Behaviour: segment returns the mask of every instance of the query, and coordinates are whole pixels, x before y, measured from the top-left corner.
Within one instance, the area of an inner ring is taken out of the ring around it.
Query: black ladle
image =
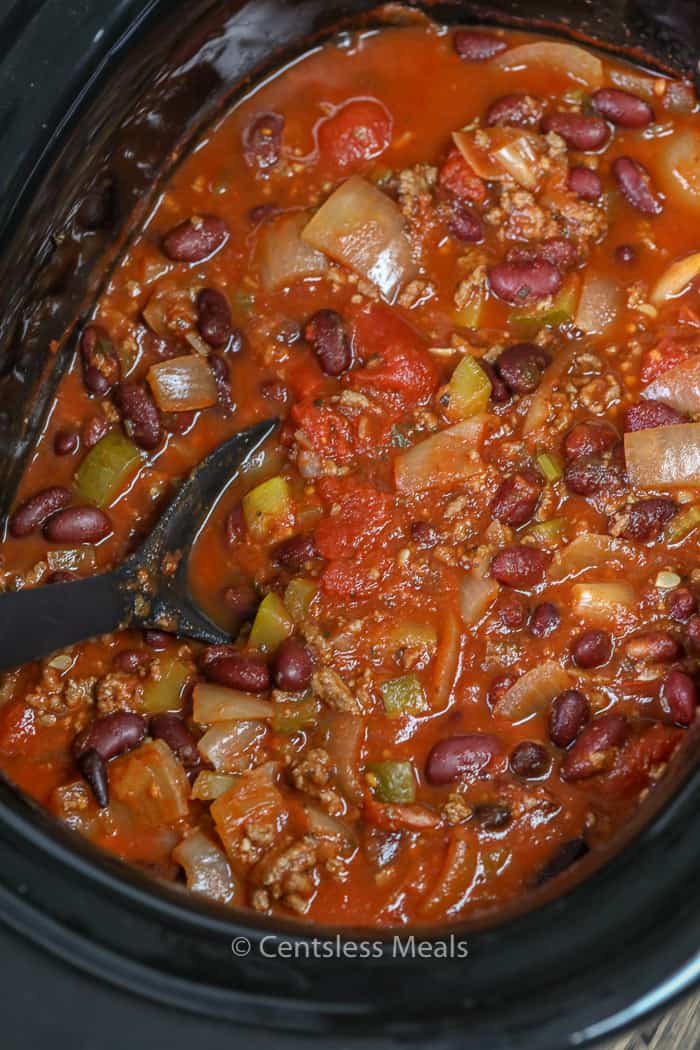
[[[192,544],[216,499],[252,454],[274,432],[278,420],[269,420],[242,431],[218,447],[191,472],[143,545],[116,570],[81,580],[0,594],[0,672],[43,657],[59,649],[102,634],[129,627],[162,630],[213,644],[228,643],[231,637],[214,624],[192,601],[188,579],[188,559]],[[175,572],[163,571],[164,559],[169,555],[179,558]]]

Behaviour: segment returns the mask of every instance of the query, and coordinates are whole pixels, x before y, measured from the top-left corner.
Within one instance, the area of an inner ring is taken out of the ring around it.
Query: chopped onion
[[[527,189],[535,189],[540,181],[540,174],[537,163],[538,155],[536,147],[539,137],[530,132],[521,132],[499,147],[494,149],[493,156],[505,171],[510,175],[522,186]]]
[[[208,770],[202,770],[197,776],[193,784],[191,797],[196,800],[207,801],[212,801],[217,798],[233,787],[237,779],[236,775],[219,773]]]
[[[659,401],[674,408],[681,413],[692,414],[700,412],[700,353],[680,363],[662,374],[647,387],[644,392],[644,397]]]
[[[207,731],[198,742],[199,752],[214,768],[217,773],[240,773],[250,768],[254,760],[255,744],[259,742],[267,731],[266,725],[258,721],[237,721],[219,722]]]
[[[700,209],[700,134],[695,130],[685,129],[673,134],[660,145],[656,173],[666,193],[675,200],[677,204],[688,206],[696,210]]]
[[[463,422],[456,424],[430,436],[408,450],[397,455],[394,465],[395,478],[397,490],[403,494],[416,494],[434,488],[447,488],[483,470],[483,463],[479,451],[488,415],[480,413]]]
[[[523,434],[527,435],[539,429],[548,422],[552,406],[553,395],[566,375],[574,359],[576,349],[572,349],[558,352],[554,361],[546,370],[542,381],[534,394],[523,425]]]
[[[630,614],[636,605],[635,589],[629,584],[618,582],[606,583],[580,583],[572,588],[573,612],[589,623],[625,622],[629,620]]]
[[[597,567],[630,553],[628,547],[609,535],[588,533],[579,536],[564,548],[556,553],[549,571],[549,576],[552,581],[557,582],[578,574],[590,568]]]
[[[652,302],[658,304],[681,295],[688,290],[689,286],[700,274],[700,252],[696,252],[671,264],[664,272],[652,290],[650,298]]]
[[[577,328],[589,335],[602,334],[617,319],[621,306],[621,297],[619,288],[610,278],[591,272],[587,272],[584,278],[574,322]]]
[[[201,830],[195,830],[184,838],[172,853],[173,859],[185,869],[188,889],[222,903],[230,903],[235,894],[236,886],[230,865],[224,853]]]
[[[193,697],[193,716],[195,721],[204,725],[237,719],[268,719],[273,717],[276,708],[271,701],[263,700],[254,695],[211,683],[200,683],[195,686]]]
[[[452,830],[452,835],[443,866],[437,881],[423,902],[420,909],[423,916],[442,919],[454,914],[466,902],[478,874],[479,864],[478,839],[465,828],[458,826]]]
[[[697,487],[700,482],[700,423],[688,423],[642,430],[625,434],[624,443],[627,472],[631,486],[638,490],[671,489],[689,487]]]
[[[502,53],[491,61],[492,66],[508,71],[515,71],[526,68],[544,69],[566,74],[576,81],[592,89],[600,88],[603,83],[603,64],[597,56],[575,45],[554,41],[538,41],[521,45]]]
[[[696,94],[691,83],[684,81],[674,81],[667,82],[667,87],[663,101],[664,107],[668,112],[689,114],[693,112],[697,103]]]
[[[341,185],[326,201],[303,230],[301,235],[305,243],[345,265],[375,285],[387,301],[393,302],[401,286],[418,272],[411,256],[411,247],[405,232],[403,216],[396,203],[375,186],[358,176],[353,176]]]
[[[148,301],[142,312],[143,318],[150,329],[161,338],[167,340],[173,337],[183,337],[194,327],[195,319],[194,297],[191,287],[177,287],[170,278],[160,282]]]
[[[654,88],[656,78],[641,73],[631,67],[623,65],[619,67],[611,66],[607,71],[610,82],[620,89],[642,97],[650,101],[658,101]]]
[[[309,216],[304,212],[283,215],[275,221],[265,226],[261,237],[259,255],[262,283],[266,291],[275,291],[302,279],[321,276],[327,269],[328,263],[326,257],[301,239],[300,234],[308,222]]]
[[[500,589],[496,580],[488,574],[487,566],[483,563],[478,563],[464,577],[460,583],[459,598],[461,619],[465,626],[470,627],[474,626],[481,620],[496,598]]]
[[[305,806],[306,815],[310,832],[323,838],[340,839],[348,845],[354,845],[355,839],[351,829],[346,822],[331,816],[316,806],[310,804]]]
[[[519,130],[514,128],[479,129],[478,138],[474,133],[458,132],[453,133],[453,140],[464,158],[479,178],[492,181],[502,180],[508,174],[525,188],[533,189],[538,185],[540,175],[537,163],[538,145],[543,142],[542,137],[532,132]],[[481,144],[488,139],[488,146]]]
[[[553,698],[571,686],[570,675],[556,661],[548,660],[522,675],[494,705],[494,714],[514,722],[520,721],[545,710]]]
[[[146,823],[156,825],[168,825],[187,817],[189,810],[190,788],[189,781],[182,765],[165,742],[159,739],[146,742],[113,765],[110,774],[110,786],[113,797],[131,808]]]
[[[216,404],[218,395],[214,376],[206,360],[198,354],[194,354],[169,359],[151,366],[147,374],[147,379],[159,409],[164,412],[182,412],[203,409]]]
[[[337,782],[346,799],[356,804],[361,802],[364,796],[364,788],[358,769],[362,745],[365,735],[365,725],[361,718],[346,712],[332,712],[324,719],[326,748],[337,771]]]
[[[490,147],[491,139],[489,135],[489,148],[485,148],[477,144],[473,133],[461,132],[453,132],[453,140],[462,155],[477,176],[483,179],[492,181],[502,179],[504,175],[504,171],[501,165],[494,159]]]
[[[459,665],[461,650],[461,635],[460,624],[457,617],[450,611],[444,617],[434,664],[434,679],[435,699],[438,707],[444,707],[447,703],[452,692]]]

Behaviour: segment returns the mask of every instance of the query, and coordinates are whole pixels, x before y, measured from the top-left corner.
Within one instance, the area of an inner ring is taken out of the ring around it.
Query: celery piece
[[[272,719],[272,728],[274,732],[281,734],[290,734],[308,728],[314,727],[318,722],[318,707],[315,701],[311,699],[296,701],[275,701],[275,712]]]
[[[567,518],[560,517],[541,522],[537,522],[526,529],[524,535],[533,545],[541,546],[556,545],[564,537],[567,527]]]
[[[86,455],[75,474],[75,487],[77,495],[82,499],[101,508],[109,505],[135,472],[141,461],[141,455],[136,445],[119,430],[112,430],[105,435]]]
[[[450,418],[458,420],[465,420],[485,410],[487,406],[492,389],[490,379],[475,359],[469,355],[465,355],[455,369],[448,384],[447,391],[449,400],[447,410]]]
[[[282,599],[275,592],[270,592],[259,605],[251,631],[249,639],[250,648],[270,653],[275,652],[281,644],[294,631],[294,623]]]
[[[479,328],[484,304],[484,298],[482,294],[477,292],[461,309],[454,314],[454,322],[456,326],[461,327],[474,329]]]
[[[316,581],[302,577],[295,577],[290,581],[285,590],[284,599],[284,604],[288,612],[295,623],[300,623],[305,619],[312,603],[318,592]]]
[[[400,647],[433,649],[437,644],[437,631],[432,625],[419,623],[411,621],[405,621],[400,623],[390,631],[388,638],[391,644]]]
[[[248,529],[256,538],[261,539],[273,530],[276,524],[280,523],[291,517],[291,497],[287,480],[279,475],[273,477],[258,485],[245,495],[242,502],[244,515]]]
[[[696,503],[688,506],[677,513],[670,521],[666,527],[664,534],[664,538],[667,543],[673,544],[678,543],[686,539],[700,524],[700,503]]]
[[[151,714],[160,712],[177,710],[180,706],[180,697],[184,686],[192,672],[190,666],[175,656],[165,656],[159,660],[159,678],[148,683],[144,689],[143,696],[143,707],[145,711]]]
[[[219,797],[227,791],[237,783],[238,777],[234,775],[216,772],[209,770],[203,770],[197,776],[192,787],[191,798],[203,801],[212,801]]]
[[[535,461],[537,466],[542,474],[548,482],[552,483],[561,479],[564,473],[564,465],[561,459],[556,453],[544,451],[541,451],[536,454]]]
[[[366,770],[370,786],[375,796],[380,802],[389,803],[411,803],[415,801],[416,786],[414,770],[410,762],[404,761],[387,760],[368,764]]]
[[[517,331],[518,335],[524,338],[532,338],[542,327],[553,328],[558,327],[571,321],[577,307],[579,295],[579,284],[577,276],[566,281],[553,300],[550,309],[540,314],[513,314],[509,317],[508,324]]]
[[[385,681],[380,687],[386,714],[390,717],[397,717],[426,710],[428,705],[422,686],[416,675],[410,674]]]

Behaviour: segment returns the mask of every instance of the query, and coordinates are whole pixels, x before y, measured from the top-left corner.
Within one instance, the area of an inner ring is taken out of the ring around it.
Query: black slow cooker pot
[[[688,760],[653,797],[606,862],[558,898],[552,889],[528,912],[453,928],[459,951],[444,930],[427,931],[433,950],[396,952],[391,931],[376,940],[372,931],[335,931],[220,909],[150,880],[67,832],[5,782],[0,781],[0,920],[62,961],[53,972],[62,988],[68,963],[123,990],[167,1005],[170,1047],[181,1045],[177,1009],[205,1015],[195,1032],[204,1041],[214,1020],[317,1035],[330,1045],[350,1046],[356,1039],[481,1048],[527,1047],[543,1050],[586,1044],[668,1004],[700,978],[700,771],[693,769],[691,746]],[[374,22],[417,18],[421,5],[391,6],[377,14],[368,0],[229,0],[1,0],[0,5],[0,418],[0,510],[6,511],[70,350],[52,354],[48,345],[91,306],[129,224],[137,224],[163,177],[201,127],[261,72],[326,35],[364,18]],[[694,75],[700,50],[700,23],[695,0],[643,1],[502,0],[491,5],[451,2],[422,5],[435,20],[545,26],[546,30],[586,38],[650,65]],[[101,998],[102,1033],[119,1024],[122,995]],[[2,961],[4,997],[12,993],[12,940]],[[59,1007],[67,1017],[82,1010],[79,996]],[[371,938],[371,951],[351,946]],[[134,1030],[123,1036],[141,1045]]]

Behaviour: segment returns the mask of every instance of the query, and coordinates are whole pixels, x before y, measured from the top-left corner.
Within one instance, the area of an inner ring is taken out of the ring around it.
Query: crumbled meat
[[[66,720],[76,729],[82,728],[87,720],[88,712],[93,704],[96,678],[92,677],[64,679],[58,671],[46,665],[37,684],[25,695],[26,704],[36,710],[40,724],[53,725],[60,721]]]
[[[466,801],[463,796],[457,793],[451,793],[441,810],[443,818],[449,825],[455,825],[466,821],[470,819],[473,813],[473,809]]]
[[[279,850],[271,851],[257,864],[252,873],[252,878],[259,888],[265,890],[267,894],[253,893],[251,904],[259,910],[266,910],[265,901],[279,901],[292,910],[300,914],[305,912],[315,891],[317,878],[316,868],[319,857],[318,843],[314,836],[308,835],[303,838],[286,845]]]
[[[357,699],[339,675],[332,668],[321,668],[314,673],[311,683],[311,688],[314,695],[328,706],[336,710],[358,714],[361,713]]]
[[[467,272],[467,276],[460,281],[455,291],[454,300],[455,306],[458,311],[466,309],[474,299],[481,296],[485,292],[487,275],[487,255],[478,249],[474,249],[458,259],[458,266],[461,272]]]
[[[436,167],[422,163],[400,172],[398,178],[398,195],[401,211],[410,224],[420,227],[432,210],[433,202],[433,189],[436,183],[438,172]]]
[[[139,711],[141,706],[143,687],[138,675],[129,673],[110,672],[97,682],[95,693],[97,709],[100,715],[106,715],[118,711]]]
[[[341,796],[331,785],[334,769],[328,752],[321,748],[313,748],[304,755],[293,761],[289,769],[289,777],[291,782],[296,789],[318,800],[326,811],[333,816],[340,816],[344,811],[344,805]]]

